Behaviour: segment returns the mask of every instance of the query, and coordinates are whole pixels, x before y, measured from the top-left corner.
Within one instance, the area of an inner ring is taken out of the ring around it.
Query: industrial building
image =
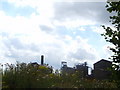
[[[83,78],[84,77],[88,76],[88,67],[86,62],[84,63],[82,63],[76,64],[76,66],[72,68],[73,67],[68,67],[67,64],[67,62],[61,62],[62,66],[61,64],[61,70],[62,74],[68,73],[66,74],[72,74],[76,72],[77,70],[80,74],[80,76],[81,74]]]
[[[38,66],[45,67],[46,67],[48,71],[48,73],[52,73],[53,71],[53,70],[52,66],[48,66],[50,65],[44,63],[44,55],[41,55],[41,64],[36,63],[38,62],[29,63],[29,65],[31,65],[35,67],[40,67]]]
[[[101,60],[93,64],[94,65],[94,69],[92,70],[91,75],[88,75],[88,68],[91,68],[89,67],[88,67],[86,62],[82,63],[76,64],[76,66],[72,68],[73,67],[68,67],[67,64],[67,62],[62,62],[61,65],[62,63],[61,68],[61,72],[64,73],[72,74],[76,72],[77,71],[81,73],[79,74],[83,76],[80,77],[88,77],[97,79],[101,80],[105,79],[109,79],[112,74],[113,73],[109,70],[112,66],[112,62],[111,62],[107,60],[101,59]]]
[[[66,74],[71,74],[75,73],[75,68],[69,67],[67,66],[67,62],[61,62],[61,70],[62,74],[68,73]]]
[[[107,60],[101,59],[103,60],[97,61],[99,62],[94,63],[94,70],[92,72],[93,77],[97,79],[101,79],[99,80],[104,79],[109,79],[112,74],[112,71],[111,73],[110,69],[112,66],[112,62],[111,62]]]
[[[87,62],[81,63],[76,64],[75,67],[69,67],[67,66],[67,62],[63,61],[61,63],[61,74],[75,74],[73,73],[78,72],[80,76],[80,77],[87,78],[85,77],[89,78],[93,78],[101,80],[105,79],[109,79],[112,74],[113,73],[109,70],[112,66],[112,62],[109,61],[104,59],[101,59],[101,60],[93,64],[94,67],[92,71],[91,69],[91,75],[88,75],[88,68],[91,68],[87,66]],[[51,69],[51,74],[52,72],[52,67],[49,67],[47,63],[46,65],[44,62],[44,57],[45,56],[41,55],[41,66],[45,66]],[[30,63],[34,66],[38,66],[40,65],[36,62],[32,63]]]
[[[83,62],[85,63],[80,63],[76,65],[76,71],[78,71],[82,76],[83,77],[87,77],[88,75],[88,69],[87,62]]]

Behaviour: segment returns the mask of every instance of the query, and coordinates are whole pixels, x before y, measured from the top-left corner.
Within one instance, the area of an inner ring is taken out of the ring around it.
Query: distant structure
[[[61,62],[61,70],[62,74],[68,73],[66,74],[71,74],[75,73],[75,68],[67,67],[67,62]]]
[[[31,63],[29,64],[35,67],[40,65],[36,62],[32,62],[34,63]]]
[[[61,63],[61,67],[67,67],[67,62],[62,61]]]
[[[44,65],[44,55],[41,55],[41,65]]]
[[[87,62],[83,62],[85,63],[80,63],[76,65],[76,71],[81,72],[79,73],[83,76],[81,77],[87,77],[88,75],[88,69]]]
[[[113,63],[107,60],[101,59],[101,60],[95,63],[94,64],[94,70],[92,72],[93,77],[96,79],[101,79],[99,80],[104,79],[109,79],[112,74],[112,73],[109,69],[111,68],[112,64]]]
[[[48,64],[44,64],[44,55],[41,55],[41,64],[40,65],[47,65]],[[36,62],[34,62],[30,64],[33,66],[39,65],[37,62]]]
[[[88,67],[86,62],[84,63],[80,63],[76,65],[76,66],[72,68],[73,67],[68,67],[67,64],[67,62],[61,62],[61,70],[63,74],[67,73],[68,74],[72,74],[76,72],[77,71],[83,76],[81,77],[86,77],[88,74]]]
[[[79,72],[80,76],[80,77],[87,78],[85,77],[90,78],[94,78],[99,80],[108,79],[109,79],[112,74],[112,73],[109,69],[111,68],[112,64],[113,63],[109,61],[104,59],[101,59],[101,60],[95,63],[94,64],[94,68],[91,73],[91,75],[88,75],[88,68],[91,68],[87,66],[87,62],[76,64],[76,66],[72,68],[73,67],[69,67],[67,66],[67,62],[61,62],[61,70],[62,74],[67,73],[68,74],[72,74],[76,72],[77,70]]]
[[[94,65],[94,69],[92,70],[91,71],[91,75],[88,75],[88,68],[91,68],[87,66],[87,62],[81,63],[76,64],[75,67],[69,67],[67,66],[67,62],[63,61],[61,63],[61,74],[75,74],[73,73],[78,72],[80,76],[80,77],[85,78],[94,78],[99,80],[108,79],[109,79],[112,74],[113,73],[109,70],[112,66],[112,62],[109,61],[104,59],[101,59],[101,60],[93,64]],[[52,66],[50,67],[49,68],[48,64],[44,64],[44,55],[41,55],[41,65],[40,65],[36,62],[32,63],[29,64],[36,67],[38,66],[44,66],[48,68],[50,73],[52,73],[53,69],[52,71]]]

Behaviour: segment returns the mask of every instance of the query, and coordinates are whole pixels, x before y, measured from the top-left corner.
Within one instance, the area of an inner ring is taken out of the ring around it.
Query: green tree
[[[113,13],[112,14],[110,17],[110,21],[112,24],[113,28],[111,27],[107,27],[103,25],[101,26],[105,29],[105,33],[102,34],[102,36],[104,36],[106,40],[106,41],[111,43],[116,47],[112,48],[114,47],[110,47],[110,49],[114,54],[115,55],[111,56],[111,60],[112,59],[114,64],[113,65],[113,75],[116,77],[114,78],[118,85],[119,88],[120,86],[120,1],[118,2],[107,2],[106,7],[106,8],[109,13]]]

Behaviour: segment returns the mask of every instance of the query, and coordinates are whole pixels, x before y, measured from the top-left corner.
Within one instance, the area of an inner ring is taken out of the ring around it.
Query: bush
[[[54,70],[51,67],[47,66],[42,66],[38,64],[34,64],[30,63],[29,64],[23,63],[17,63],[16,65],[10,64],[12,65],[6,64],[6,69],[4,71],[2,82],[3,88],[117,88],[114,82],[111,82],[107,80],[103,80],[101,81],[93,79],[85,78],[80,77],[80,73],[76,72],[73,74],[67,74],[55,73],[51,72]]]

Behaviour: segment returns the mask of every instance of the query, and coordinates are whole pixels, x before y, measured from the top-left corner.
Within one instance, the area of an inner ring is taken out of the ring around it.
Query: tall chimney
[[[44,63],[44,55],[41,55],[41,65],[45,64]]]

